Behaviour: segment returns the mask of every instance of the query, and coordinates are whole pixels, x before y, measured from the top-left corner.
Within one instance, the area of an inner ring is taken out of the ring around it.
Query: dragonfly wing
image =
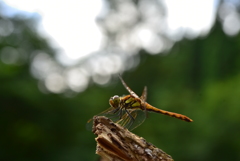
[[[145,86],[141,96],[140,99],[145,102],[146,102],[147,96],[147,87]]]
[[[133,96],[137,98],[139,98],[139,96],[134,92],[130,89],[130,88],[125,82],[119,74],[119,77],[122,83],[129,93]]]
[[[147,104],[146,106],[147,92],[147,87],[145,86],[141,96],[140,98],[143,103],[142,103],[146,117],[147,117],[147,112],[146,108]]]
[[[115,121],[119,120],[119,116],[120,112],[118,109],[112,107],[108,108],[108,109],[101,112],[102,113],[97,114],[97,116],[105,116],[113,120],[114,121]],[[93,118],[92,118],[88,120],[86,126],[87,130],[91,131],[93,123]]]
[[[136,110],[132,112],[131,113],[131,114],[135,119],[131,126],[130,128],[129,126],[129,130],[132,130],[138,127],[139,126],[145,121],[146,117],[146,113],[144,112],[147,110],[142,111],[144,110]]]
[[[129,119],[131,118],[129,118],[127,113],[125,113],[122,117],[121,119],[116,122],[117,123],[122,126],[125,127],[129,124],[131,120]]]
[[[146,117],[145,112],[141,110],[136,110],[132,111],[130,113],[130,110],[127,114],[127,112],[123,115],[122,119],[120,119],[117,123],[124,127],[129,129],[130,131],[134,129],[143,123]],[[130,115],[132,116],[129,116]]]
[[[97,114],[97,116],[103,116],[107,115],[113,111],[114,109],[115,108],[112,107],[108,108],[108,109],[101,112],[102,113]],[[90,119],[86,122],[88,123],[92,121],[92,119]]]

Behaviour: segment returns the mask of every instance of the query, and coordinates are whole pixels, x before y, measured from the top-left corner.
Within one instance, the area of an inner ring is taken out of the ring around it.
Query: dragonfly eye
[[[109,103],[112,107],[117,108],[119,107],[120,101],[120,97],[118,95],[114,95],[116,96],[111,97],[109,101]]]

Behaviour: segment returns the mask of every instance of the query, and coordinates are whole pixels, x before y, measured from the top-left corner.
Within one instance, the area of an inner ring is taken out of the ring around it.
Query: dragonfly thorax
[[[121,100],[119,96],[117,95],[115,95],[109,99],[109,102],[110,106],[115,107],[113,108],[118,108],[120,103],[120,99]]]

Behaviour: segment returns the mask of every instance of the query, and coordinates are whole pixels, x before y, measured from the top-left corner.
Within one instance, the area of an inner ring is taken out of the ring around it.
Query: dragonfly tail
[[[181,114],[176,113],[163,110],[159,109],[148,104],[146,107],[146,110],[155,112],[159,113],[173,117],[180,119],[187,122],[192,122],[193,120],[186,116]]]

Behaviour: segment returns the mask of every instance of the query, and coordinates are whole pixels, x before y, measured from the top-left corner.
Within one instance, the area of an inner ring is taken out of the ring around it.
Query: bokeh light
[[[82,92],[89,86],[89,82],[92,81],[101,85],[105,85],[111,81],[112,76],[135,67],[139,64],[140,60],[138,55],[139,51],[144,50],[151,54],[160,54],[165,53],[171,49],[174,44],[184,38],[191,39],[206,36],[214,23],[219,2],[215,0],[207,1],[196,1],[186,0],[177,2],[170,0],[166,1],[150,0],[141,0],[137,4],[132,1],[110,1],[106,0],[97,3],[95,12],[91,14],[87,8],[92,5],[86,2],[84,8],[81,2],[70,1],[67,7],[74,6],[68,13],[61,11],[66,9],[63,1],[57,7],[51,8],[56,3],[50,2],[48,7],[44,7],[44,2],[37,2],[41,8],[37,9],[35,4],[30,2],[27,6],[13,5],[17,8],[42,15],[41,22],[38,27],[40,33],[49,39],[49,41],[58,52],[50,57],[48,52],[35,50],[31,55],[32,64],[31,69],[32,75],[45,85],[47,90],[54,93],[61,93],[70,90],[77,92]],[[227,1],[222,3],[219,9],[219,16],[222,22],[224,32],[231,36],[236,35],[240,29],[240,24],[239,15],[232,1]],[[1,60],[7,64],[15,64],[25,59],[22,48],[15,48],[10,46],[1,50]],[[11,21],[2,19],[1,22],[0,33],[3,37],[17,31]],[[7,4],[14,4],[13,1],[7,0]],[[58,26],[50,24],[53,20]],[[58,80],[58,84],[52,83]]]

